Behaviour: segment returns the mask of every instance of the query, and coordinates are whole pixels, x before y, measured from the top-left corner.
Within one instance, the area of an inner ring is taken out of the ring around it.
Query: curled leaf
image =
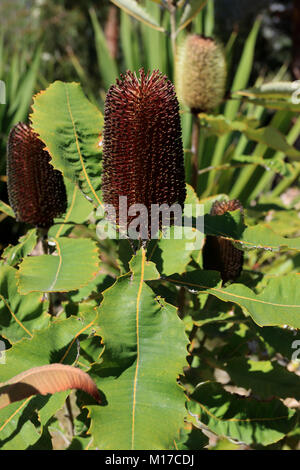
[[[70,389],[79,389],[84,391],[93,397],[96,401],[100,402],[100,395],[96,385],[89,375],[78,368],[72,366],[54,363],[38,367],[32,368],[17,375],[6,382],[0,384],[0,409],[5,407],[14,402],[22,400],[36,394],[52,394]]]

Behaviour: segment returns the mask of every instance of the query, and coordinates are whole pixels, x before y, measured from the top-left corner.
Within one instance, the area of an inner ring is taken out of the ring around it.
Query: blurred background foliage
[[[0,79],[5,81],[7,92],[7,103],[0,106],[0,199],[7,203],[5,172],[6,143],[10,128],[17,122],[27,120],[33,94],[46,87],[55,80],[80,81],[87,96],[103,110],[105,92],[119,73],[129,69],[138,70],[142,65],[147,69],[158,68],[174,81],[173,58],[170,37],[143,24],[130,17],[108,0],[2,0],[0,4]],[[249,56],[250,74],[241,87],[253,86],[259,78],[262,82],[277,78],[291,80],[298,77],[293,74],[292,64],[297,62],[298,47],[293,46],[297,41],[296,7],[300,9],[299,0],[283,1],[259,0],[209,0],[206,6],[178,37],[178,42],[189,31],[216,37],[225,46],[229,65],[228,91],[234,82],[245,43],[251,32],[255,19],[259,16],[261,23],[255,45],[255,53],[253,58]],[[262,176],[263,170],[246,174],[244,168],[222,178],[218,186],[212,174],[204,174],[199,180],[205,196],[227,191],[239,178],[240,172],[244,170],[244,178],[239,180],[238,187],[234,186],[233,197],[240,197],[246,204],[245,191],[253,195],[253,183],[245,188],[245,177],[255,182]],[[239,111],[263,120],[263,125],[275,118],[275,126],[288,133],[293,113],[280,114],[260,109],[251,110],[251,105],[245,105]],[[15,243],[24,229],[2,213],[2,226],[0,244],[0,250],[8,243]],[[216,155],[214,163],[210,161],[213,146],[217,145],[217,138],[213,136],[202,141],[201,168],[213,164],[227,163],[224,145],[222,159]],[[166,30],[170,30],[169,13],[152,0],[139,0]],[[183,117],[183,135],[185,148],[190,149],[191,133],[191,116],[187,112]],[[274,172],[270,185],[280,181],[282,177]],[[187,158],[186,170],[189,183],[191,170]]]

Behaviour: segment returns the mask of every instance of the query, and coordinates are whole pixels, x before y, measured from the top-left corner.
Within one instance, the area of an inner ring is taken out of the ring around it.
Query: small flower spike
[[[187,36],[184,42],[178,49],[178,53],[176,63],[176,88],[180,102],[191,109],[194,113],[205,112],[209,112],[217,107],[222,101],[225,95],[226,77],[227,75],[225,58],[221,47],[215,43],[213,39],[204,37],[196,34],[192,34]]]
[[[61,215],[66,211],[67,203],[66,191],[62,175],[59,171],[54,169],[50,163],[50,154],[44,149],[45,145],[38,137],[31,127],[23,123],[19,123],[12,128],[9,136],[7,150],[7,179],[9,201],[15,213],[17,220],[23,222],[31,224],[39,228],[49,228],[53,223],[53,219]]]

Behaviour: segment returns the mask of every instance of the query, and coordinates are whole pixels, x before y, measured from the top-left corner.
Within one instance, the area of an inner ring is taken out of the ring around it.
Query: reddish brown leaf
[[[89,375],[78,368],[72,366],[60,364],[51,364],[43,366],[32,368],[17,375],[5,383],[0,383],[0,409],[5,407],[11,403],[27,398],[33,395],[39,394],[46,395],[70,389],[80,389],[91,395],[96,401],[100,402],[100,396],[96,385]]]

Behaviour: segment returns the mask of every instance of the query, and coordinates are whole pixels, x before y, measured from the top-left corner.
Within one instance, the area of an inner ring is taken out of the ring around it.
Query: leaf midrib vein
[[[76,144],[77,149],[80,160],[80,161],[84,175],[89,186],[94,196],[98,203],[98,204],[102,206],[102,203],[98,197],[92,185],[89,177],[86,170],[81,151],[79,143],[78,135],[76,129],[74,118],[72,112],[68,90],[65,84],[66,97],[67,101],[67,105],[69,113],[73,128]]]
[[[137,353],[136,366],[134,378],[133,389],[133,396],[132,419],[132,436],[131,449],[134,450],[135,430],[135,417],[136,403],[137,383],[139,367],[140,354],[139,335],[139,322],[140,304],[141,294],[143,286],[144,279],[144,275],[145,259],[146,253],[144,249],[142,249],[141,275],[138,291],[136,305],[136,326],[137,348]]]

